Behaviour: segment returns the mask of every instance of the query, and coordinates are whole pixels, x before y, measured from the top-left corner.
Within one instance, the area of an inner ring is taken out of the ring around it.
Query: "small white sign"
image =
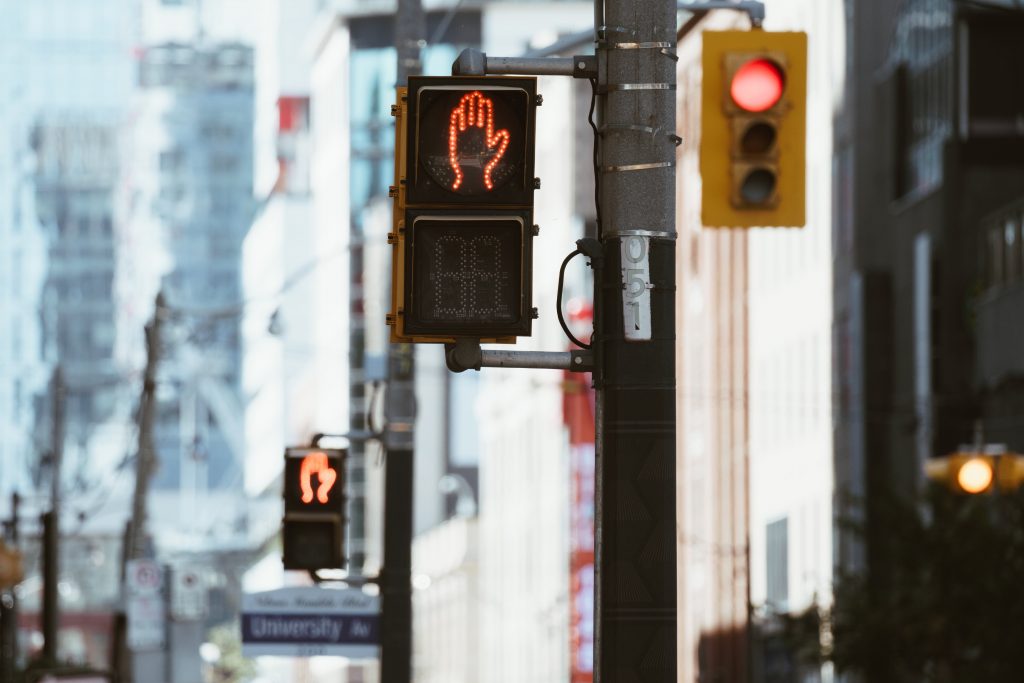
[[[147,559],[128,560],[126,571],[126,586],[129,593],[140,594],[151,594],[161,592],[163,581],[163,569],[156,561]]]
[[[321,656],[342,656],[350,658],[375,658],[379,656],[380,623],[379,599],[354,588],[334,589],[315,587],[295,587],[244,595],[242,606],[242,632],[243,654],[248,657],[257,656],[285,656],[298,657]]]
[[[621,240],[621,258],[623,287],[623,313],[624,335],[627,342],[640,341],[648,341],[652,338],[651,325],[651,310],[649,254],[649,240],[648,236],[628,235]]]
[[[136,651],[160,649],[164,645],[166,622],[166,611],[163,590],[163,568],[152,559],[129,560],[126,569],[126,587],[125,606],[127,625],[127,641],[129,649]]]
[[[197,621],[206,617],[208,610],[207,588],[202,576],[198,571],[191,569],[174,569],[171,574],[170,588],[171,592],[171,615],[174,619],[184,621]]]

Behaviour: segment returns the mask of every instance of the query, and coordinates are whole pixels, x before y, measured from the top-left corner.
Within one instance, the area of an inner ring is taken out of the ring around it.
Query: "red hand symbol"
[[[455,190],[461,186],[463,176],[458,149],[459,133],[465,132],[471,126],[484,129],[486,148],[497,150],[484,167],[483,181],[487,190],[493,189],[491,174],[494,168],[503,156],[509,144],[510,136],[506,129],[494,131],[494,102],[476,90],[463,96],[450,115],[449,138],[449,160],[456,177],[450,189]]]
[[[307,504],[312,502],[314,497],[311,478],[313,474],[317,474],[320,483],[315,496],[321,504],[326,504],[328,500],[328,494],[337,479],[337,471],[329,467],[326,453],[313,452],[302,459],[300,474],[300,485],[302,492],[302,501]]]

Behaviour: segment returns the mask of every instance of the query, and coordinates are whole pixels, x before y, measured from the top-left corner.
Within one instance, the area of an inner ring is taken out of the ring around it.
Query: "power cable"
[[[583,343],[575,337],[569,329],[564,319],[562,308],[563,289],[565,269],[569,262],[577,255],[584,253],[578,248],[565,257],[560,267],[558,279],[556,299],[556,312],[558,321],[563,331],[571,342],[583,349],[590,349],[592,345]]]
[[[603,235],[602,226],[600,199],[599,144],[600,136],[598,128],[594,119],[594,114],[596,106],[597,86],[597,80],[594,78],[589,79],[592,90],[591,100],[587,120],[593,131],[594,137],[593,143],[592,158],[594,177],[594,194],[596,227],[597,237],[600,241]]]

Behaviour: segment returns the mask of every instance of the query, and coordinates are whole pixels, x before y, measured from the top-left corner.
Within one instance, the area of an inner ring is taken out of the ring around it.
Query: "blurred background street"
[[[286,447],[347,448],[345,460],[316,463],[320,486],[333,465],[343,500],[342,567],[316,576],[376,599],[385,553],[385,451],[379,440],[336,436],[372,433],[389,417],[396,354],[390,336],[396,85],[410,73],[445,77],[466,47],[494,56],[540,58],[595,54],[595,4],[584,0],[421,0],[422,38],[406,46],[420,61],[400,66],[402,14],[395,0],[0,0],[0,616],[0,683],[55,679],[19,677],[34,662],[116,673],[137,683],[380,681],[379,652],[267,654],[243,649],[244,618],[267,592],[313,586],[314,577],[282,566]],[[764,31],[806,32],[806,170],[781,179],[806,182],[803,227],[719,227],[702,224],[704,32],[751,29],[751,14],[725,9],[679,8],[674,42],[675,152],[675,546],[657,549],[676,562],[676,677],[681,683],[979,683],[1024,681],[1024,492],[1024,260],[1024,5],[1013,0],[765,0]],[[441,344],[413,344],[415,423],[412,509],[412,679],[418,683],[593,683],[595,663],[595,424],[601,419],[590,373],[503,368],[450,372]],[[574,350],[554,311],[561,305],[569,331],[585,344],[594,330],[594,272],[577,257],[559,284],[559,265],[580,238],[601,236],[595,197],[595,131],[588,120],[597,87],[584,78],[541,75],[536,127],[532,301],[539,315],[514,350]],[[60,571],[48,582],[43,560],[49,538]]]

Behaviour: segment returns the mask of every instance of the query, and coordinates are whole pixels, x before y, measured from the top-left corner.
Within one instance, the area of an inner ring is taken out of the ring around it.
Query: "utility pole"
[[[412,344],[391,344],[389,348],[386,405],[384,504],[383,559],[380,579],[382,616],[381,683],[409,683],[412,678],[412,612],[411,549],[413,537],[414,416],[415,404],[414,381],[414,353]],[[426,32],[425,17],[420,0],[398,0],[395,22],[395,41],[397,56],[397,86],[406,86],[410,75],[418,75],[422,69],[420,54]]]
[[[676,7],[667,0],[595,0],[597,45],[600,147],[599,190],[599,227],[605,265],[595,300],[595,348],[597,355],[596,567],[595,682],[628,681],[675,683],[677,676],[676,516],[675,253],[676,60]]]
[[[165,301],[161,291],[156,297],[153,315],[145,328],[147,357],[138,414],[138,434],[136,464],[136,478],[132,504],[132,514],[126,525],[121,570],[122,587],[126,581],[128,561],[145,557],[148,550],[146,523],[147,500],[150,480],[156,465],[156,456],[153,441],[153,432],[156,410],[156,374],[159,361],[162,320],[164,315]],[[131,683],[135,680],[136,658],[128,650],[126,614],[120,616],[112,667],[122,683]]]
[[[51,498],[49,511],[42,515],[43,594],[42,607],[42,628],[44,641],[40,660],[50,665],[57,663],[59,622],[58,588],[59,576],[59,557],[61,474],[63,447],[64,398],[65,390],[62,368],[59,363],[52,374],[52,411],[50,467],[51,473]]]
[[[157,295],[153,317],[145,328],[145,337],[147,352],[147,358],[138,416],[138,432],[135,487],[133,495],[132,510],[126,542],[126,550],[123,554],[122,575],[127,561],[143,557],[146,551],[146,528],[147,502],[150,479],[156,464],[155,449],[153,443],[153,430],[156,408],[155,388],[156,384],[156,373],[160,351],[160,337],[164,304],[163,292]]]

